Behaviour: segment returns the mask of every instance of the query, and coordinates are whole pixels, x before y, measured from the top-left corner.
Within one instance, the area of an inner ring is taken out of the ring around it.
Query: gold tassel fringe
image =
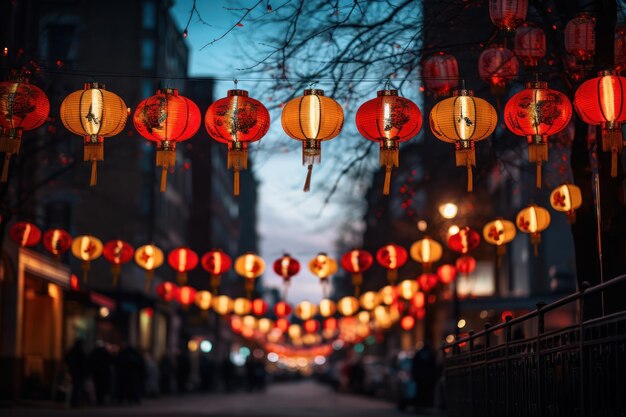
[[[233,187],[233,192],[234,196],[239,196],[240,192],[240,172],[238,168],[235,168],[234,172]]]
[[[88,278],[90,266],[89,262],[82,262],[83,280],[84,284],[88,282]]]
[[[119,282],[119,278],[121,267],[120,269],[120,265],[114,265],[112,266],[113,280],[113,287],[117,287]]]
[[[361,273],[356,273],[352,275],[352,283],[354,287],[355,293],[355,297],[359,297],[360,293],[360,286],[362,285],[363,281],[363,277]]]
[[[528,158],[531,163],[536,163],[536,187],[541,189],[542,179],[541,166],[543,162],[548,162],[548,146],[547,142],[543,141],[539,142],[531,141],[528,147]]]
[[[388,164],[385,168],[385,176],[383,190],[383,195],[389,195],[390,191],[390,184],[391,180],[392,166]]]
[[[622,133],[620,127],[616,127],[616,128],[604,130],[602,132],[602,149],[606,152],[611,151],[611,177],[617,177],[619,161],[619,156],[623,149],[624,144],[623,143]]]
[[[19,131],[16,131],[15,135],[7,134],[5,130],[4,132],[0,137],[0,152],[11,154],[18,154],[20,149],[21,141],[21,134],[18,134]]]
[[[538,247],[541,242],[541,237],[540,233],[533,233],[530,235],[530,239],[531,243],[534,247],[534,256],[537,257],[538,255]]]
[[[152,270],[148,271],[146,271],[146,280],[145,289],[146,293],[150,293],[152,290],[152,280],[154,275],[154,271]]]
[[[387,271],[387,277],[389,284],[394,285],[397,280],[398,275],[397,270],[398,269],[391,269]]]
[[[3,165],[2,172],[0,179],[1,184],[2,183],[6,183],[8,180],[8,175],[10,163],[10,159],[11,155],[10,153],[6,153]]]
[[[185,272],[178,272],[177,275],[177,281],[180,286],[182,286],[186,285],[187,281],[187,273]]]
[[[307,173],[305,183],[303,189],[304,192],[309,192],[310,190],[311,181],[312,175],[313,164],[309,164],[307,168]]]
[[[247,297],[247,298],[251,299],[254,289],[255,284],[254,279],[250,279],[246,278],[245,283],[245,289]]]
[[[210,281],[210,285],[212,289],[214,295],[217,295],[221,282],[221,275],[211,275]]]

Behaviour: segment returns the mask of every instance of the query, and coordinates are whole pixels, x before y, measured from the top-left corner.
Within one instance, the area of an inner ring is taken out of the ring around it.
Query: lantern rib
[[[83,119],[81,115],[82,108],[83,98],[85,94],[88,90],[83,90],[80,95],[78,110],[79,108],[78,116],[79,122],[83,130],[83,132],[78,132],[74,131],[74,133],[82,136],[83,135],[88,132],[83,122]]]

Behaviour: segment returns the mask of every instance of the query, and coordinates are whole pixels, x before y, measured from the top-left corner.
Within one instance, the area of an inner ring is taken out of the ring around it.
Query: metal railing
[[[617,312],[596,318],[585,320],[585,304],[595,297],[595,301],[603,303],[605,292],[626,286],[626,274],[594,287],[584,289],[548,305],[538,303],[537,309],[517,318],[507,317],[505,322],[492,326],[486,325],[485,329],[444,346],[447,414],[454,417],[555,417],[559,416],[576,417],[609,417],[626,416],[626,297],[620,302]],[[575,318],[571,323],[546,330],[546,316],[568,306]],[[512,330],[533,327],[535,333],[527,338]],[[498,343],[492,342],[498,338],[503,339]]]

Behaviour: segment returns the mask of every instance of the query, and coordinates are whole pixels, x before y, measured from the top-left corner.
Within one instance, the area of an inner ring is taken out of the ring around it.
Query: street
[[[392,403],[366,397],[347,394],[339,394],[328,387],[309,381],[304,382],[284,383],[270,385],[264,393],[207,394],[191,394],[180,397],[170,397],[154,400],[146,400],[139,406],[68,409],[57,409],[15,408],[3,411],[3,416],[18,417],[27,417],[45,415],[51,417],[80,416],[137,416],[144,415],[153,417],[164,416],[171,417],[182,416],[186,417],[201,416],[264,417],[314,417],[384,417],[416,416],[411,412],[402,412],[397,410]]]

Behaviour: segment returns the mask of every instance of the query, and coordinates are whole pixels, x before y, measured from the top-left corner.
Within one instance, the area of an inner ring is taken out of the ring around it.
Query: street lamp
[[[446,219],[451,219],[455,218],[458,212],[458,207],[455,203],[447,202],[449,203],[444,203],[439,205],[438,209],[441,216],[445,218]]]

